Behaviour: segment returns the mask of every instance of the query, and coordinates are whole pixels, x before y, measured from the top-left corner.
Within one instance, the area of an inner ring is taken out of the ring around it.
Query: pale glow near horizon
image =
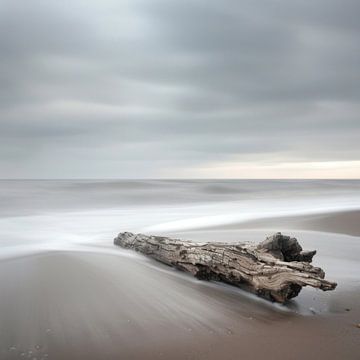
[[[315,161],[313,162],[285,162],[276,164],[235,162],[226,162],[213,164],[206,167],[200,167],[187,173],[189,177],[208,178],[228,178],[249,179],[253,178],[266,179],[360,179],[360,161],[329,161],[325,162]]]

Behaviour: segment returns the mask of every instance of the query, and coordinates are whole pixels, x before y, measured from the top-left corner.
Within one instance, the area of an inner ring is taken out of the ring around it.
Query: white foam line
[[[169,231],[192,230],[213,226],[228,225],[239,223],[244,223],[252,220],[263,219],[287,216],[293,216],[312,215],[326,213],[332,213],[340,211],[360,210],[360,205],[352,205],[354,206],[334,207],[327,207],[329,206],[318,207],[311,209],[292,209],[268,211],[260,211],[244,213],[232,213],[195,217],[161,223],[143,228],[143,232],[160,232]]]

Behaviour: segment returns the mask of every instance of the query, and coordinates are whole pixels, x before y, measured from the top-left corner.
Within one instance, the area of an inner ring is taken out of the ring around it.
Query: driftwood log
[[[335,289],[337,284],[324,279],[325,275],[323,270],[310,264],[316,251],[303,251],[297,239],[277,233],[257,245],[249,244],[210,243],[199,243],[158,236],[150,236],[125,232],[119,234],[114,240],[115,244],[125,248],[132,249],[149,256],[161,262],[192,274],[199,279],[207,280],[222,281],[247,290],[269,300],[283,303],[299,294],[303,286],[311,286],[325,291]]]

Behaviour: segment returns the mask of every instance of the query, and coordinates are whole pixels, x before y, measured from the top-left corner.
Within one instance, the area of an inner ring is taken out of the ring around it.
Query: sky
[[[0,0],[0,178],[360,178],[360,2],[356,0],[63,0]]]

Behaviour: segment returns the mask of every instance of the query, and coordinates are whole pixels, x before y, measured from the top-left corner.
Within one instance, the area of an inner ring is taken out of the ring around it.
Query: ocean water
[[[86,246],[111,246],[113,237],[120,231],[172,234],[184,232],[212,226],[219,226],[276,216],[310,214],[360,208],[360,181],[348,180],[213,180],[56,180],[47,181],[41,180],[21,181],[17,180],[2,180],[0,184],[0,237],[1,257],[17,256],[25,253],[52,250],[80,249]]]

